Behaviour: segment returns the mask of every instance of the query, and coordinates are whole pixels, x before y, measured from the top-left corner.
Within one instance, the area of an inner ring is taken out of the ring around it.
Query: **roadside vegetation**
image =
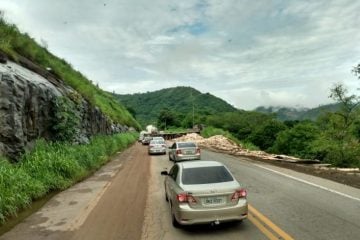
[[[194,115],[191,108],[186,115],[176,113],[176,107],[166,106],[159,111],[157,119],[157,126],[161,129],[191,128],[192,125],[205,127],[200,134],[204,137],[209,137],[215,135],[223,135],[249,149],[254,150],[259,149],[270,153],[290,155],[304,159],[315,159],[319,160],[323,163],[329,163],[337,167],[360,167],[360,97],[349,93],[345,86],[340,84],[335,84],[330,91],[329,97],[335,101],[329,108],[323,107],[318,108],[316,112],[311,115],[313,119],[297,120],[280,120],[276,113],[269,113],[254,111],[246,111],[240,110],[224,112],[220,110],[215,113],[194,110]],[[360,78],[360,64],[352,70],[356,76]],[[177,103],[181,106],[181,101]]]
[[[50,142],[46,142],[42,140],[37,141],[35,148],[30,152],[23,155],[21,161],[15,164],[9,163],[5,158],[0,158],[0,223],[3,223],[7,217],[15,216],[19,210],[23,209],[29,206],[33,200],[39,199],[50,192],[65,189],[88,176],[109,160],[112,155],[119,151],[123,150],[136,141],[137,137],[137,133],[124,133],[111,136],[98,136],[93,138],[89,144],[85,145],[72,145],[68,143]]]
[[[6,54],[12,61],[19,62],[20,57],[24,57],[29,60],[45,69],[50,68],[52,73],[59,78],[72,87],[94,106],[99,107],[103,113],[110,117],[115,122],[140,129],[140,125],[138,123],[123,105],[122,105],[110,94],[102,90],[90,80],[78,71],[74,70],[72,66],[63,59],[58,58],[48,51],[46,42],[44,40],[40,45],[26,33],[21,33],[15,25],[7,23],[3,18],[0,10],[0,51]]]

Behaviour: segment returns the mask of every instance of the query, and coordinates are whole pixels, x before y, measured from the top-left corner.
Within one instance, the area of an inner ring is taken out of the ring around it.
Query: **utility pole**
[[[194,127],[194,100],[192,92],[192,88],[191,90],[191,94],[192,104],[192,130]]]

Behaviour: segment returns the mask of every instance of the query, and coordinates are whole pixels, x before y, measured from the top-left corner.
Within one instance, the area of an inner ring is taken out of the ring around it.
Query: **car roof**
[[[206,167],[219,166],[223,166],[225,165],[221,163],[216,161],[209,161],[201,160],[197,160],[195,161],[188,161],[177,163],[183,168],[189,168]]]

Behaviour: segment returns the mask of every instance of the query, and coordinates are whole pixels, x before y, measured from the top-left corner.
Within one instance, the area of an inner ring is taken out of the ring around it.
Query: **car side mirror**
[[[168,172],[166,171],[161,171],[161,175],[163,175],[167,176],[168,174]]]

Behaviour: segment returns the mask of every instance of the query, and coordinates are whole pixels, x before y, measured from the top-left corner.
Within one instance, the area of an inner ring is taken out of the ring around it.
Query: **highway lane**
[[[269,218],[296,239],[357,239],[360,235],[360,190],[323,179],[319,179],[307,175],[261,163],[256,163],[242,160],[239,158],[211,152],[203,151],[204,157],[209,159],[218,160],[224,163],[232,169],[236,178],[243,182],[249,191],[249,202],[258,210]],[[340,189],[340,187],[342,192],[355,198],[344,197],[328,190]],[[327,191],[317,186],[329,188]],[[315,185],[311,185],[304,182],[308,182]]]
[[[136,144],[130,148],[114,157],[114,160],[106,165],[91,177],[56,195],[41,209],[26,219],[9,232],[0,237],[5,240],[54,239],[94,239],[98,240],[123,239],[134,240],[138,239],[149,240],[205,239],[209,240],[222,239],[234,240],[251,239],[258,240],[267,239],[357,239],[360,234],[360,190],[327,180],[239,157],[202,150],[202,159],[223,161],[230,168],[237,179],[248,189],[249,209],[249,218],[242,223],[222,224],[216,227],[206,226],[196,226],[179,229],[174,228],[171,224],[170,215],[167,203],[164,198],[163,179],[159,172],[166,168],[170,169],[173,163],[168,160],[167,156],[147,156],[146,146]]]
[[[249,219],[241,224],[227,224],[214,228],[207,226],[200,226],[182,229],[176,229],[171,226],[170,216],[167,204],[164,199],[162,182],[163,178],[160,174],[161,169],[170,168],[172,164],[165,156],[152,156],[151,161],[151,171],[150,186],[143,230],[142,239],[268,239],[357,239],[360,235],[360,190],[323,179],[243,158],[202,150],[202,159],[221,161],[229,167],[237,179],[245,185],[249,192],[248,198],[250,205]]]

